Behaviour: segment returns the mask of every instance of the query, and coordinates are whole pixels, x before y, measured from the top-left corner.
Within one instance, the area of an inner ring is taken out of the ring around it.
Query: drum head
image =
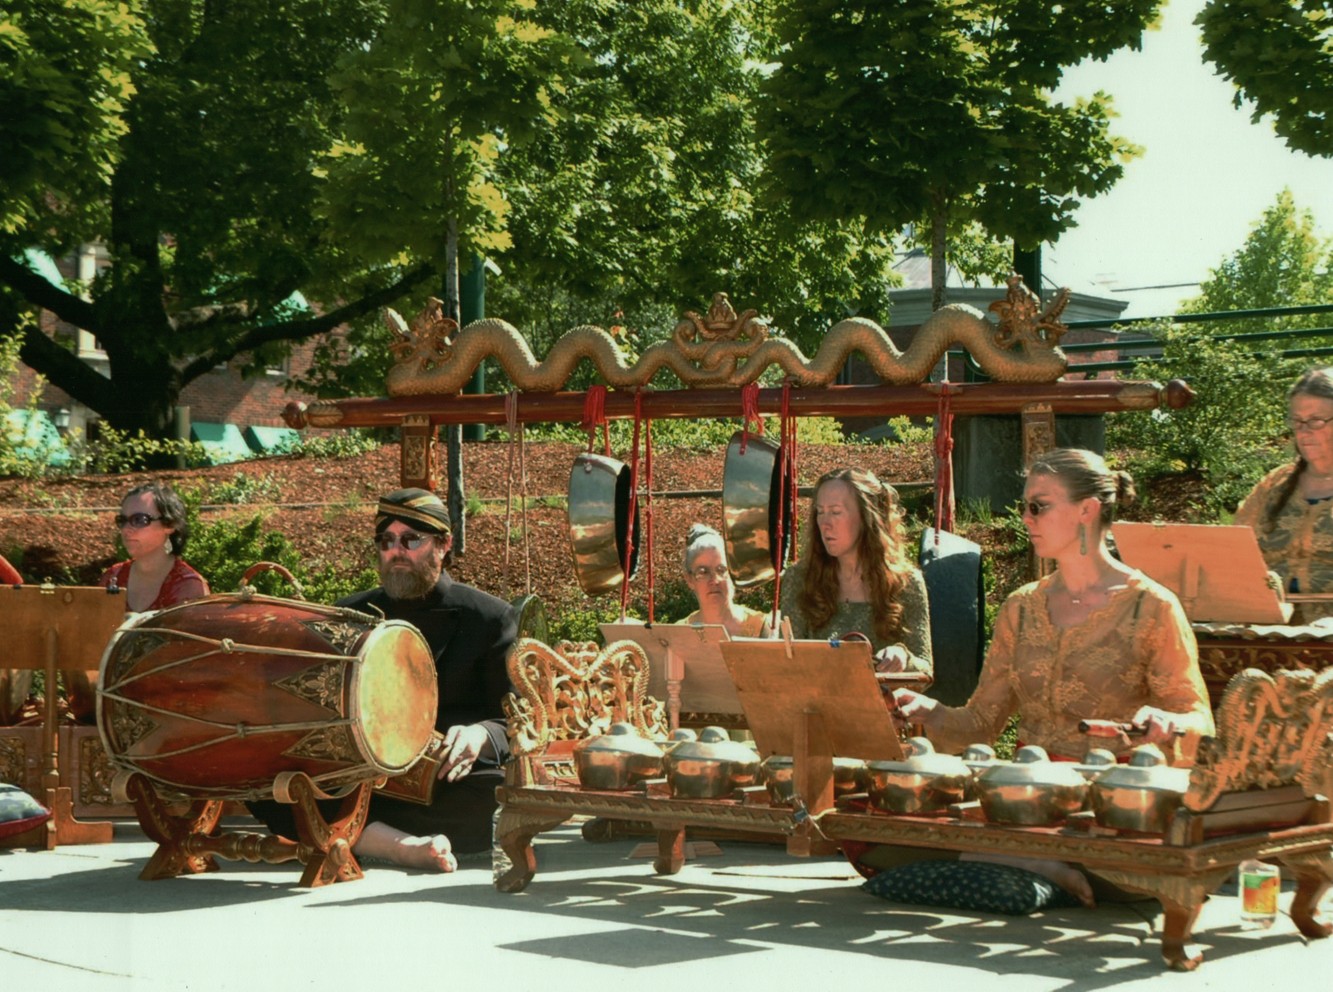
[[[725,457],[722,500],[724,531],[728,562],[735,584],[740,587],[773,579],[791,543],[791,522],[782,495],[782,476],[785,460],[782,448],[762,435],[749,434],[741,451],[742,432],[737,432],[729,443]],[[779,529],[782,533],[781,548],[778,539]]]
[[[437,711],[438,686],[433,656],[424,638],[414,626],[403,621],[385,621],[368,635],[361,651],[361,663],[356,669],[351,690],[359,720],[355,725],[364,753],[380,773],[396,774],[408,769],[424,751],[434,728]]]

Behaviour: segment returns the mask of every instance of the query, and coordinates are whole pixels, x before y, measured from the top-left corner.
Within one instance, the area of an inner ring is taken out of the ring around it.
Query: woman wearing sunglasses
[[[1198,662],[1195,635],[1177,598],[1171,591],[1113,557],[1104,541],[1116,509],[1134,499],[1133,481],[1126,472],[1109,470],[1100,455],[1082,449],[1058,449],[1038,458],[1028,469],[1021,514],[1036,555],[1056,562],[1055,572],[1010,594],[1000,609],[978,686],[966,704],[955,708],[903,688],[893,694],[899,724],[921,724],[937,750],[956,752],[973,743],[991,743],[1014,715],[1019,717],[1018,738],[1024,744],[1041,746],[1055,759],[1079,760],[1093,743],[1079,728],[1080,720],[1103,719],[1133,726],[1136,733],[1094,742],[1122,755],[1141,743],[1157,743],[1167,752],[1180,733],[1212,734],[1213,720]],[[1076,869],[1059,863],[1026,861],[1021,866],[1047,876],[1086,903],[1094,901],[1090,884]],[[865,855],[868,867],[883,868],[875,859],[894,856],[882,851]]]
[[[686,581],[696,598],[699,608],[681,622],[689,624],[723,625],[731,637],[763,637],[769,630],[767,614],[734,603],[735,588],[728,566],[724,541],[718,531],[704,524],[695,523],[687,534],[684,564]]]
[[[933,672],[929,612],[923,575],[908,561],[901,508],[895,491],[867,470],[843,467],[824,474],[817,482],[809,516],[810,528],[802,559],[782,573],[781,610],[790,620],[795,638],[824,639],[856,633],[870,640],[880,672]]]
[[[115,520],[119,535],[131,559],[112,566],[101,576],[100,583],[104,587],[116,586],[125,592],[127,609],[132,612],[155,610],[200,598],[209,594],[208,582],[181,558],[188,536],[185,506],[178,495],[168,486],[158,483],[148,483],[134,488],[125,496]]]
[[[921,723],[938,748],[957,751],[970,744],[994,740],[1014,713],[1020,716],[1020,741],[1042,746],[1053,756],[1079,760],[1089,744],[1078,723],[1087,719],[1106,719],[1134,725],[1142,734],[1098,744],[1122,753],[1141,743],[1169,744],[1183,731],[1212,732],[1211,710],[1198,664],[1196,639],[1179,601],[1171,591],[1113,557],[1105,542],[1116,508],[1134,499],[1133,481],[1126,472],[1109,470],[1100,455],[1082,449],[1057,449],[1037,459],[1028,469],[1021,514],[1036,555],[1056,562],[1055,572],[1010,594],[1000,609],[978,686],[965,706],[950,707],[903,688],[894,693],[900,717],[910,723]]]
[[[1285,592],[1296,594],[1333,593],[1333,367],[1308,370],[1289,390],[1287,423],[1292,432],[1296,458],[1269,473],[1248,495],[1236,513],[1235,522],[1255,529],[1263,556],[1270,569],[1279,576]],[[1298,602],[1292,623],[1308,622],[1333,614],[1333,603]]]

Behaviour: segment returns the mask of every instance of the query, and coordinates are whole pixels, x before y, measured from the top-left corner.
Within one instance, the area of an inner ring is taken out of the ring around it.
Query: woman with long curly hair
[[[901,508],[895,490],[881,482],[872,472],[856,468],[839,468],[824,474],[817,482],[809,516],[810,528],[802,558],[782,575],[781,612],[790,619],[794,638],[823,639],[859,634],[871,641],[879,671],[933,672],[928,606],[923,577],[907,558]]]

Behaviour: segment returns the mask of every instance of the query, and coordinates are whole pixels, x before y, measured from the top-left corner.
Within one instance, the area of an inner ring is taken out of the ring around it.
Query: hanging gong
[[[762,435],[748,434],[743,453],[741,442],[745,432],[737,431],[728,445],[724,464],[723,501],[724,536],[730,569],[736,586],[746,586],[773,579],[791,542],[789,511],[782,498],[782,476],[785,463],[785,453],[782,448]],[[782,535],[781,548],[778,539],[779,530]]]
[[[593,596],[619,590],[623,582],[633,578],[637,568],[640,530],[637,508],[631,521],[629,509],[632,483],[630,468],[616,459],[591,453],[582,453],[575,458],[569,481],[568,515],[575,570],[580,585],[586,594]],[[624,563],[627,544],[632,546],[626,576]]]

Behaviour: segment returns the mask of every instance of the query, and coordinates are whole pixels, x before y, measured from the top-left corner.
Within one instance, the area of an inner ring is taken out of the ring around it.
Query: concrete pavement
[[[488,989],[525,990],[780,988],[817,991],[837,987],[947,990],[975,986],[990,992],[1094,989],[1262,989],[1282,983],[1326,989],[1333,975],[1333,940],[1306,942],[1284,915],[1270,931],[1241,931],[1234,887],[1226,887],[1205,906],[1195,934],[1206,961],[1193,975],[1166,972],[1159,958],[1156,902],[1063,910],[1015,918],[896,906],[860,892],[856,876],[841,859],[792,859],[775,846],[723,842],[720,856],[696,858],[675,876],[654,875],[650,858],[632,858],[635,841],[588,844],[572,824],[537,838],[538,874],[523,894],[495,892],[488,860],[468,859],[457,874],[442,876],[368,865],[365,879],[312,890],[296,888],[300,868],[222,861],[218,873],[149,882],[136,878],[154,847],[131,821],[124,821],[111,844],[61,847],[54,851],[0,851],[0,989],[113,992],[418,988],[425,984],[485,983]]]

